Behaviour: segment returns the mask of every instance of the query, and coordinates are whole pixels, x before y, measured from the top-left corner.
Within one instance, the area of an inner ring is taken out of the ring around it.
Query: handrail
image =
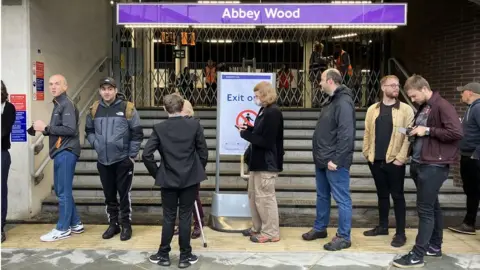
[[[393,74],[392,71],[392,67],[391,63],[393,62],[395,65],[400,71],[405,78],[409,78],[410,76],[406,70],[400,63],[396,58],[392,58],[388,59],[388,74]],[[405,92],[403,88],[400,88],[400,92],[404,98],[407,103],[411,106],[415,113],[417,112],[417,110],[413,103],[411,101],[408,96]]]
[[[244,179],[248,179],[249,177],[249,175],[246,175],[244,172],[244,155],[241,155],[240,158],[240,177]]]
[[[91,70],[80,85],[80,87],[71,98],[74,99],[82,92],[86,85],[92,78],[96,74],[100,67],[111,59],[107,56],[100,60]],[[32,157],[30,168],[30,172],[31,176],[35,179],[39,177],[42,173],[45,168],[51,160],[49,156],[47,155],[42,162],[38,169],[35,172],[34,155],[31,155]],[[83,107],[79,114],[79,119],[85,111],[90,105],[93,100],[97,95],[93,94],[86,103]],[[34,151],[35,147],[41,144],[45,136],[42,133],[37,139],[30,147],[31,150]],[[108,72],[111,76],[111,67],[108,67]]]

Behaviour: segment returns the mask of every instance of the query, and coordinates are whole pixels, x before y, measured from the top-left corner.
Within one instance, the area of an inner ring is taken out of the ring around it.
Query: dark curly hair
[[[7,89],[2,79],[1,82],[1,103],[7,102],[6,101],[8,98],[8,94]]]

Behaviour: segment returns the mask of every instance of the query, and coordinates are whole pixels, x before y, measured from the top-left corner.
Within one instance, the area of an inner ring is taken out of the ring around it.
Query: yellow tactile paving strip
[[[54,225],[42,224],[19,225],[7,231],[7,241],[2,244],[1,248],[39,248],[67,250],[71,249],[120,250],[131,250],[154,251],[158,249],[161,230],[161,226],[133,226],[133,238],[125,242],[120,241],[118,236],[109,240],[102,240],[101,235],[108,226],[104,225],[85,225],[86,230],[83,234],[75,235],[68,239],[49,243],[44,243],[39,240],[40,236],[52,229]],[[192,240],[193,250],[202,251],[258,252],[294,252],[323,251],[322,245],[328,241],[325,239],[309,242],[301,240],[301,234],[309,230],[309,228],[281,228],[281,241],[276,243],[258,244],[253,243],[239,234],[223,233],[204,228],[208,244],[208,248],[203,248],[201,239]],[[402,253],[410,250],[414,242],[417,230],[413,229],[407,230],[408,244],[401,248],[394,248],[390,246],[390,241],[393,236],[394,229],[390,231],[391,236],[366,237],[361,233],[366,229],[356,228],[352,230],[352,246],[348,251],[365,252]],[[444,237],[443,252],[453,254],[480,253],[480,236],[461,235],[445,230]],[[178,237],[174,237],[171,250],[178,250]],[[329,238],[334,235],[336,228],[329,228]]]

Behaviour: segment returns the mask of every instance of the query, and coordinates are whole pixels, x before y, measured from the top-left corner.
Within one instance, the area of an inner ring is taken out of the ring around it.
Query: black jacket
[[[10,149],[11,145],[10,136],[12,131],[12,127],[15,121],[16,117],[16,111],[14,105],[7,101],[6,100],[4,106],[5,104],[4,110],[1,116],[1,150],[6,150]]]
[[[68,97],[66,93],[64,93],[53,99],[54,108],[52,114],[50,122],[43,133],[44,135],[49,137],[49,154],[52,159],[59,153],[64,150],[70,151],[76,155],[80,156],[81,147],[79,137],[79,112],[73,101]]]
[[[155,178],[155,185],[165,188],[182,189],[199,183],[207,179],[205,168],[208,158],[208,151],[203,129],[198,120],[193,118],[188,118],[180,117],[170,117],[166,120],[158,124],[155,124],[151,135],[145,146],[142,157],[143,161],[151,176]],[[159,151],[161,157],[160,166],[157,166],[154,156],[154,151]]]
[[[321,111],[317,122],[312,141],[313,147],[313,157],[315,164],[318,168],[325,169],[330,160],[339,167],[343,167],[349,169],[352,163],[353,158],[355,134],[355,127],[356,123],[354,103],[351,90],[342,84],[338,87],[329,101]]]
[[[462,155],[471,157],[474,153],[476,158],[480,159],[480,99],[478,99],[469,106],[462,120],[464,136],[460,144],[460,148]]]
[[[284,125],[282,112],[280,110],[277,105],[274,104],[267,107],[262,107],[259,111],[253,127],[243,131],[239,134],[242,138],[251,143],[251,148],[248,165],[250,171],[260,171],[279,172],[283,171],[283,166],[284,146],[283,141]]]

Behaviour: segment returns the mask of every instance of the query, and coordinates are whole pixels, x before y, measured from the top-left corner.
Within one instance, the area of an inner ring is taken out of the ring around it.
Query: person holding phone
[[[275,192],[275,182],[279,174],[283,169],[284,144],[283,139],[284,128],[283,115],[276,103],[277,99],[277,93],[275,88],[269,82],[260,82],[253,89],[255,96],[254,103],[261,107],[255,120],[253,127],[248,125],[236,126],[240,133],[240,136],[251,144],[251,150],[248,157],[249,163],[250,177],[248,181],[248,193],[250,209],[252,214],[252,219],[253,227],[242,231],[243,236],[249,236],[251,241],[257,243],[276,242],[280,240],[278,208]]]

